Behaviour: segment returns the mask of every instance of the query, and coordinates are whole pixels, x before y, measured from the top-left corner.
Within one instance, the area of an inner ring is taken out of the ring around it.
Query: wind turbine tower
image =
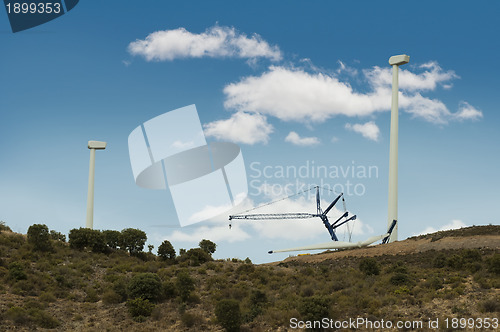
[[[90,150],[90,158],[89,173],[88,188],[87,205],[86,228],[93,229],[93,220],[94,198],[94,189],[95,167],[95,150],[104,150],[107,144],[106,142],[94,141],[88,141],[88,147]]]
[[[409,63],[410,58],[407,54],[391,56],[388,63],[392,66],[392,94],[391,115],[390,138],[389,177],[388,204],[388,227],[389,229],[395,220],[396,222],[394,228],[390,235],[389,242],[393,242],[398,240],[398,227],[397,223],[398,217],[398,91],[399,93],[398,82],[399,66]]]

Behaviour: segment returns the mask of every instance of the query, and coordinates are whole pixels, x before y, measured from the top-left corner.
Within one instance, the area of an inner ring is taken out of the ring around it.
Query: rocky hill
[[[0,236],[0,330],[28,331],[50,329],[65,331],[252,331],[285,331],[297,327],[315,330],[343,327],[360,330],[385,330],[389,324],[402,324],[408,330],[454,330],[463,323],[465,329],[487,324],[492,332],[500,311],[500,226],[479,226],[421,236],[394,243],[365,248],[291,257],[281,262],[259,265],[235,259],[213,260],[197,251],[167,261],[148,253],[131,255],[123,250],[110,250],[105,253],[95,252],[87,248],[76,249],[61,241],[52,240],[50,250],[37,251],[24,235],[10,232],[4,224]],[[474,320],[460,321],[461,317]],[[353,320],[362,325],[352,325]]]

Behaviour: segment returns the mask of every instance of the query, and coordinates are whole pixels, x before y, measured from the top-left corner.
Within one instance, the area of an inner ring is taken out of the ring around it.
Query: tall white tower
[[[392,94],[391,115],[390,138],[389,182],[388,197],[388,228],[391,226],[394,220],[398,221],[398,91],[399,93],[398,82],[399,66],[409,63],[410,56],[402,54],[390,57],[389,63],[392,67]],[[398,227],[397,223],[389,238],[389,242],[393,242],[398,240]]]
[[[106,142],[94,141],[88,141],[88,147],[90,150],[90,158],[89,173],[88,188],[87,205],[86,228],[93,229],[93,219],[94,197],[94,189],[95,167],[95,150],[104,150],[107,144]]]

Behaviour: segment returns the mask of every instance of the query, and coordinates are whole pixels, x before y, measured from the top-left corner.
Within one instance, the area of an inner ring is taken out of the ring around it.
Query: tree
[[[130,281],[128,287],[128,291],[130,299],[140,298],[155,302],[160,300],[162,295],[162,286],[161,281],[159,277],[156,273],[141,273],[134,276]]]
[[[107,251],[107,248],[103,234],[101,231],[87,228],[80,228],[78,229],[71,229],[69,233],[69,241],[70,247],[81,250],[86,249],[84,248],[90,249],[95,252],[101,252],[103,253]]]
[[[198,266],[204,263],[212,260],[212,258],[209,253],[206,252],[200,248],[192,248],[187,251],[179,256],[179,262],[188,261],[190,266]]]
[[[129,251],[130,254],[136,254],[142,251],[146,242],[147,238],[146,233],[138,229],[128,228],[121,231],[121,241],[120,248],[123,248]]]
[[[66,236],[63,234],[54,230],[50,230],[50,238],[53,240],[57,241],[66,242]]]
[[[204,239],[199,242],[199,246],[202,250],[206,252],[211,256],[216,250],[216,244],[213,242],[209,240]]]
[[[219,323],[226,331],[231,332],[235,332],[240,330],[241,323],[242,319],[239,304],[239,302],[233,299],[223,299],[218,302],[216,306],[215,311],[216,316]]]
[[[29,243],[33,245],[34,250],[44,251],[48,251],[52,248],[50,240],[50,236],[48,227],[43,224],[35,224],[30,226],[27,233],[27,239]]]
[[[174,260],[176,256],[176,254],[175,250],[173,246],[168,240],[164,240],[158,248],[157,252],[160,257],[165,261],[169,260],[170,261]]]
[[[191,293],[194,289],[194,281],[190,276],[188,271],[184,270],[177,275],[176,284],[177,292],[180,296],[183,301],[186,301],[189,297]]]
[[[121,234],[119,231],[115,230],[104,230],[103,232],[104,240],[107,246],[112,249],[117,249],[121,242]]]

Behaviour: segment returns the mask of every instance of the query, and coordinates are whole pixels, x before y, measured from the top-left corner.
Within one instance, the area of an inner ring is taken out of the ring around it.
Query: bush
[[[28,227],[27,238],[28,242],[32,245],[34,250],[43,251],[47,251],[51,249],[51,246],[49,230],[47,226],[43,224],[35,224]]]
[[[330,299],[323,296],[313,296],[302,300],[298,308],[302,318],[305,321],[319,321],[325,317],[329,317],[330,315],[329,309],[330,303]]]
[[[11,231],[10,227],[7,226],[4,221],[0,221],[0,232],[3,231],[7,231],[12,232],[12,229]]]
[[[209,240],[204,239],[199,242],[199,246],[200,248],[211,256],[216,250],[216,246],[218,246],[213,242]]]
[[[359,268],[364,274],[368,276],[371,275],[379,275],[380,271],[380,269],[377,262],[374,258],[370,257],[368,257],[362,259],[359,264]]]
[[[134,276],[131,280],[129,284],[128,289],[129,297],[133,299],[136,298],[140,298],[154,302],[160,300],[162,296],[162,287],[160,279],[158,275],[154,273],[141,273]]]
[[[112,290],[107,290],[102,296],[102,301],[106,304],[116,304],[122,302],[122,296],[121,296],[114,291]]]
[[[23,280],[27,279],[27,276],[24,270],[24,266],[19,262],[14,262],[10,263],[8,268],[9,270],[9,276],[13,279],[17,281],[19,280]]]
[[[390,279],[391,284],[398,286],[406,284],[409,280],[409,278],[407,274],[405,273],[398,272],[394,274]]]
[[[195,289],[194,284],[194,280],[192,279],[187,271],[181,271],[177,276],[176,282],[176,286],[177,292],[183,301],[187,301],[189,299],[191,292]]]
[[[500,310],[500,302],[498,298],[496,299],[492,298],[482,302],[479,304],[479,308],[481,312],[488,313],[499,312]]]
[[[489,259],[488,264],[488,270],[493,273],[500,275],[500,254],[495,254]]]
[[[8,319],[13,321],[14,323],[19,324],[26,324],[30,322],[30,318],[27,312],[24,308],[13,306],[6,311],[5,316]]]
[[[165,261],[169,260],[170,261],[174,260],[176,257],[176,253],[174,248],[171,243],[167,240],[164,240],[158,248],[157,252],[160,257]]]
[[[146,317],[150,316],[155,306],[154,304],[149,301],[150,300],[139,298],[135,298],[137,299],[129,300],[127,303],[128,310],[132,317]]]
[[[48,329],[52,329],[57,328],[60,324],[60,322],[55,318],[46,312],[42,310],[33,310],[31,313],[33,319],[37,324],[40,327]]]
[[[239,305],[238,301],[231,299],[224,299],[219,301],[216,305],[215,312],[217,320],[222,327],[228,332],[239,331],[241,324],[241,314]]]
[[[138,229],[128,228],[121,231],[121,239],[120,248],[128,250],[130,254],[136,254],[142,251],[146,242],[147,238],[146,233]]]

